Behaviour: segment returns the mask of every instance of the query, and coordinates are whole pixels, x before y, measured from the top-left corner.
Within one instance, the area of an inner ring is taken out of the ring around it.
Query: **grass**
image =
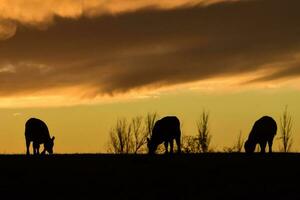
[[[21,155],[0,155],[0,190],[2,197],[21,195],[25,197],[45,197],[57,199],[103,199],[220,199],[226,198],[249,199],[273,198],[294,199],[300,196],[300,191],[298,187],[300,166],[300,154],[282,154],[262,155],[258,154],[250,155],[239,153],[209,153],[211,154],[171,155],[159,155],[155,156],[141,155],[82,154],[57,155],[41,157],[28,157]]]

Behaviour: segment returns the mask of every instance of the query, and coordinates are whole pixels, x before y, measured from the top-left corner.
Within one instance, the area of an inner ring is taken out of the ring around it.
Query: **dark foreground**
[[[300,199],[300,154],[247,155],[243,154],[201,154],[199,155],[163,155],[151,157],[147,155],[60,155],[41,157],[11,156],[0,156],[0,199],[15,199],[18,195],[26,199],[114,199],[221,199]]]

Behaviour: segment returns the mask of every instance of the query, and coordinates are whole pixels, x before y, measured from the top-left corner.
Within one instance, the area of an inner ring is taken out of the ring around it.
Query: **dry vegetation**
[[[158,113],[149,113],[145,116],[138,116],[128,120],[125,118],[117,120],[116,124],[110,129],[110,138],[108,144],[107,152],[119,154],[128,154],[147,153],[147,138],[150,137],[155,123],[158,119]],[[211,143],[212,135],[210,131],[210,115],[208,111],[203,110],[197,122],[196,120],[197,133],[193,135],[182,135],[181,140],[181,148],[182,152],[187,154],[194,153],[202,153],[213,152],[218,151],[211,147]],[[286,107],[281,116],[279,126],[278,128],[280,144],[279,152],[290,152],[293,142],[292,136],[293,126],[293,120],[292,116]],[[238,152],[242,152],[243,150],[245,140],[241,130],[232,146],[228,147],[224,147],[222,151],[227,153]],[[160,145],[157,150],[157,153],[162,153],[165,151],[163,145]],[[259,151],[259,147],[257,147],[256,151]]]
[[[283,112],[281,117],[280,118],[280,126],[279,124],[280,134],[281,134],[279,140],[280,138],[281,144],[280,151],[283,152],[290,152],[293,142],[292,136],[293,124],[293,119],[291,115],[288,110],[288,107],[286,106],[284,111]]]

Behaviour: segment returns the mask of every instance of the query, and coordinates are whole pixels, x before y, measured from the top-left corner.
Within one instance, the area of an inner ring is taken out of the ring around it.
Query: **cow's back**
[[[178,118],[174,116],[168,116],[161,119],[156,122],[154,127],[152,136],[154,140],[162,140],[164,141],[173,138],[180,137],[180,122]]]
[[[252,129],[250,134],[250,138],[253,140],[268,140],[271,138],[273,138],[277,131],[277,125],[274,119],[268,116],[265,116],[256,121]]]
[[[50,138],[50,136],[47,125],[41,120],[35,118],[31,118],[26,122],[25,127],[25,136],[27,140],[36,142],[40,143],[44,143],[46,141]]]

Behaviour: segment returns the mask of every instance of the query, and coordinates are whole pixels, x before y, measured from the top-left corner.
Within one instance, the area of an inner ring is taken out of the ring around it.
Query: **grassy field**
[[[173,199],[221,199],[225,198],[248,199],[300,199],[300,154],[274,154],[270,155],[222,154],[179,155],[161,155],[157,156],[139,155],[113,155],[99,154],[57,155],[42,157],[28,157],[20,155],[0,155],[0,193],[2,197],[23,196],[26,200],[37,196],[41,199],[49,198],[58,199]]]

